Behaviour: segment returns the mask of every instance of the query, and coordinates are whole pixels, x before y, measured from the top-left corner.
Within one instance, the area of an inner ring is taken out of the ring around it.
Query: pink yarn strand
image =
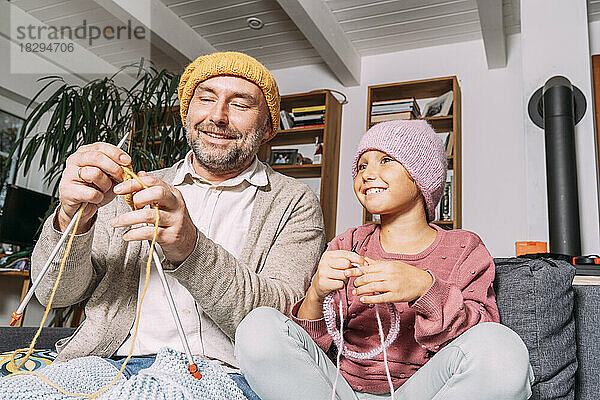
[[[332,400],[335,400],[336,395],[336,391],[338,379],[341,372],[340,369],[340,364],[342,352],[343,344],[343,334],[340,334],[341,344],[338,348],[336,366],[336,376],[334,382],[332,393]],[[340,323],[340,332],[343,332],[343,307],[342,302],[340,297],[339,307]]]
[[[372,359],[376,356],[383,352],[384,363],[387,378],[390,389],[391,400],[394,400],[394,390],[388,363],[386,350],[397,337],[400,330],[400,323],[394,303],[385,303],[391,315],[391,327],[385,340],[378,305],[375,305],[376,316],[381,345],[374,349],[363,353],[351,351],[344,345],[343,336],[343,306],[341,296],[339,303],[340,329],[336,330],[336,315],[334,309],[334,293],[332,292],[327,295],[323,304],[323,312],[327,330],[337,348],[338,348],[336,366],[336,376],[333,387],[332,400],[335,400],[337,383],[341,370],[341,355],[358,360]]]
[[[384,338],[383,329],[380,316],[378,304],[376,304],[375,307],[376,316],[377,320],[380,339],[381,344],[383,348],[383,352],[384,364],[387,378],[390,389],[390,400],[394,400],[394,389],[388,364],[386,346],[384,346]]]

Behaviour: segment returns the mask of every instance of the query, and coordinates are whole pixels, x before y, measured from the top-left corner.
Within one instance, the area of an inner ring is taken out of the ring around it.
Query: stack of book
[[[293,127],[301,127],[316,126],[323,125],[325,121],[325,105],[318,105],[316,106],[312,106],[292,108],[291,112],[293,121]]]
[[[325,105],[318,105],[316,106],[298,107],[292,108],[290,112],[283,110],[280,111],[280,121],[281,119],[280,129],[290,129],[300,127],[304,127],[323,126],[325,121]]]
[[[420,110],[415,98],[410,98],[406,99],[386,100],[372,102],[371,109],[371,124],[387,121],[405,119],[415,119],[421,116]]]
[[[440,202],[436,208],[436,212],[435,219],[439,221],[453,221],[454,217],[453,202],[453,197],[454,183],[453,170],[449,169],[447,172],[445,187]]]

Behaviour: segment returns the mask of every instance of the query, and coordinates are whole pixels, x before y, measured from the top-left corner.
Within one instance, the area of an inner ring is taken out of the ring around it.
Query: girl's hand
[[[353,252],[344,250],[327,251],[322,256],[316,273],[313,278],[309,291],[313,291],[316,298],[322,303],[327,295],[331,292],[337,290],[342,289],[348,281],[349,277],[345,275],[344,271],[352,267],[351,264],[354,263],[360,265],[363,269],[364,261],[363,257]]]
[[[345,275],[344,271],[352,268],[351,263],[359,264],[364,269],[364,258],[353,252],[344,250],[326,251],[321,258],[317,271],[307,292],[306,297],[298,311],[298,317],[304,319],[318,319],[322,317],[322,308],[325,297],[331,292],[337,290],[342,289],[348,281],[349,277]]]
[[[376,261],[365,257],[368,265],[363,268],[364,274],[357,268],[349,269],[345,271],[347,277],[356,276],[353,293],[360,297],[361,302],[368,304],[407,302],[413,301],[419,298],[430,288],[433,283],[433,278],[428,272],[400,261]]]

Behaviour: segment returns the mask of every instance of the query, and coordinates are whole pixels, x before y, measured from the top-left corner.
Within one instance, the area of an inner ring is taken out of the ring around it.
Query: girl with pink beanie
[[[370,224],[350,229],[332,240],[322,257],[305,297],[296,303],[289,318],[271,308],[263,307],[255,309],[241,322],[236,333],[236,357],[252,389],[264,400],[322,399],[359,400],[388,398],[417,400],[436,399],[527,399],[531,394],[532,372],[526,347],[517,334],[500,324],[493,286],[495,272],[493,260],[482,241],[476,234],[463,230],[446,231],[431,223],[445,184],[447,165],[446,153],[433,129],[424,120],[403,120],[376,124],[364,135],[358,147],[352,167],[355,194],[362,205],[371,213],[380,215],[382,224]]]

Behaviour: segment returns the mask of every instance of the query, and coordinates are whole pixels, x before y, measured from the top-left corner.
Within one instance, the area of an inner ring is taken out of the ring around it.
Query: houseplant
[[[125,67],[112,76],[93,80],[81,86],[67,84],[61,76],[49,76],[41,79],[45,84],[33,98],[28,107],[29,112],[22,127],[19,140],[15,144],[10,157],[23,144],[19,157],[18,165],[27,174],[39,153],[39,170],[45,170],[44,179],[49,185],[53,185],[53,196],[57,192],[59,178],[66,165],[66,158],[82,145],[97,142],[107,142],[115,144],[127,133],[132,133],[132,145],[130,149],[134,170],[152,170],[170,165],[186,153],[185,135],[179,116],[177,98],[178,75],[146,65],[143,59],[138,63]],[[116,84],[114,79],[117,74],[125,73],[132,68],[137,69],[135,82],[129,89]],[[49,122],[45,129],[39,130],[35,127],[47,114]],[[36,100],[45,92],[47,99],[36,104]]]
[[[107,142],[115,144],[126,134],[131,134],[130,153],[135,171],[142,170],[148,171],[168,166],[183,156],[187,150],[185,135],[179,115],[177,100],[178,75],[146,65],[143,59],[138,63],[125,67],[113,76],[93,80],[83,85],[68,85],[61,76],[49,76],[41,79],[44,85],[27,106],[28,113],[21,129],[19,138],[12,147],[8,160],[18,156],[18,167],[26,175],[37,162],[47,184],[52,187],[52,195],[56,196],[60,177],[66,166],[66,159],[82,145],[97,142]],[[55,309],[55,316],[50,325],[63,325],[70,314],[75,314],[74,320],[79,320],[78,305]],[[116,84],[115,77],[132,69],[137,69],[135,83],[129,89]],[[49,117],[47,126],[39,130],[38,126],[45,116]],[[56,208],[56,201],[49,208],[47,216]],[[36,103],[45,93],[48,99]]]

